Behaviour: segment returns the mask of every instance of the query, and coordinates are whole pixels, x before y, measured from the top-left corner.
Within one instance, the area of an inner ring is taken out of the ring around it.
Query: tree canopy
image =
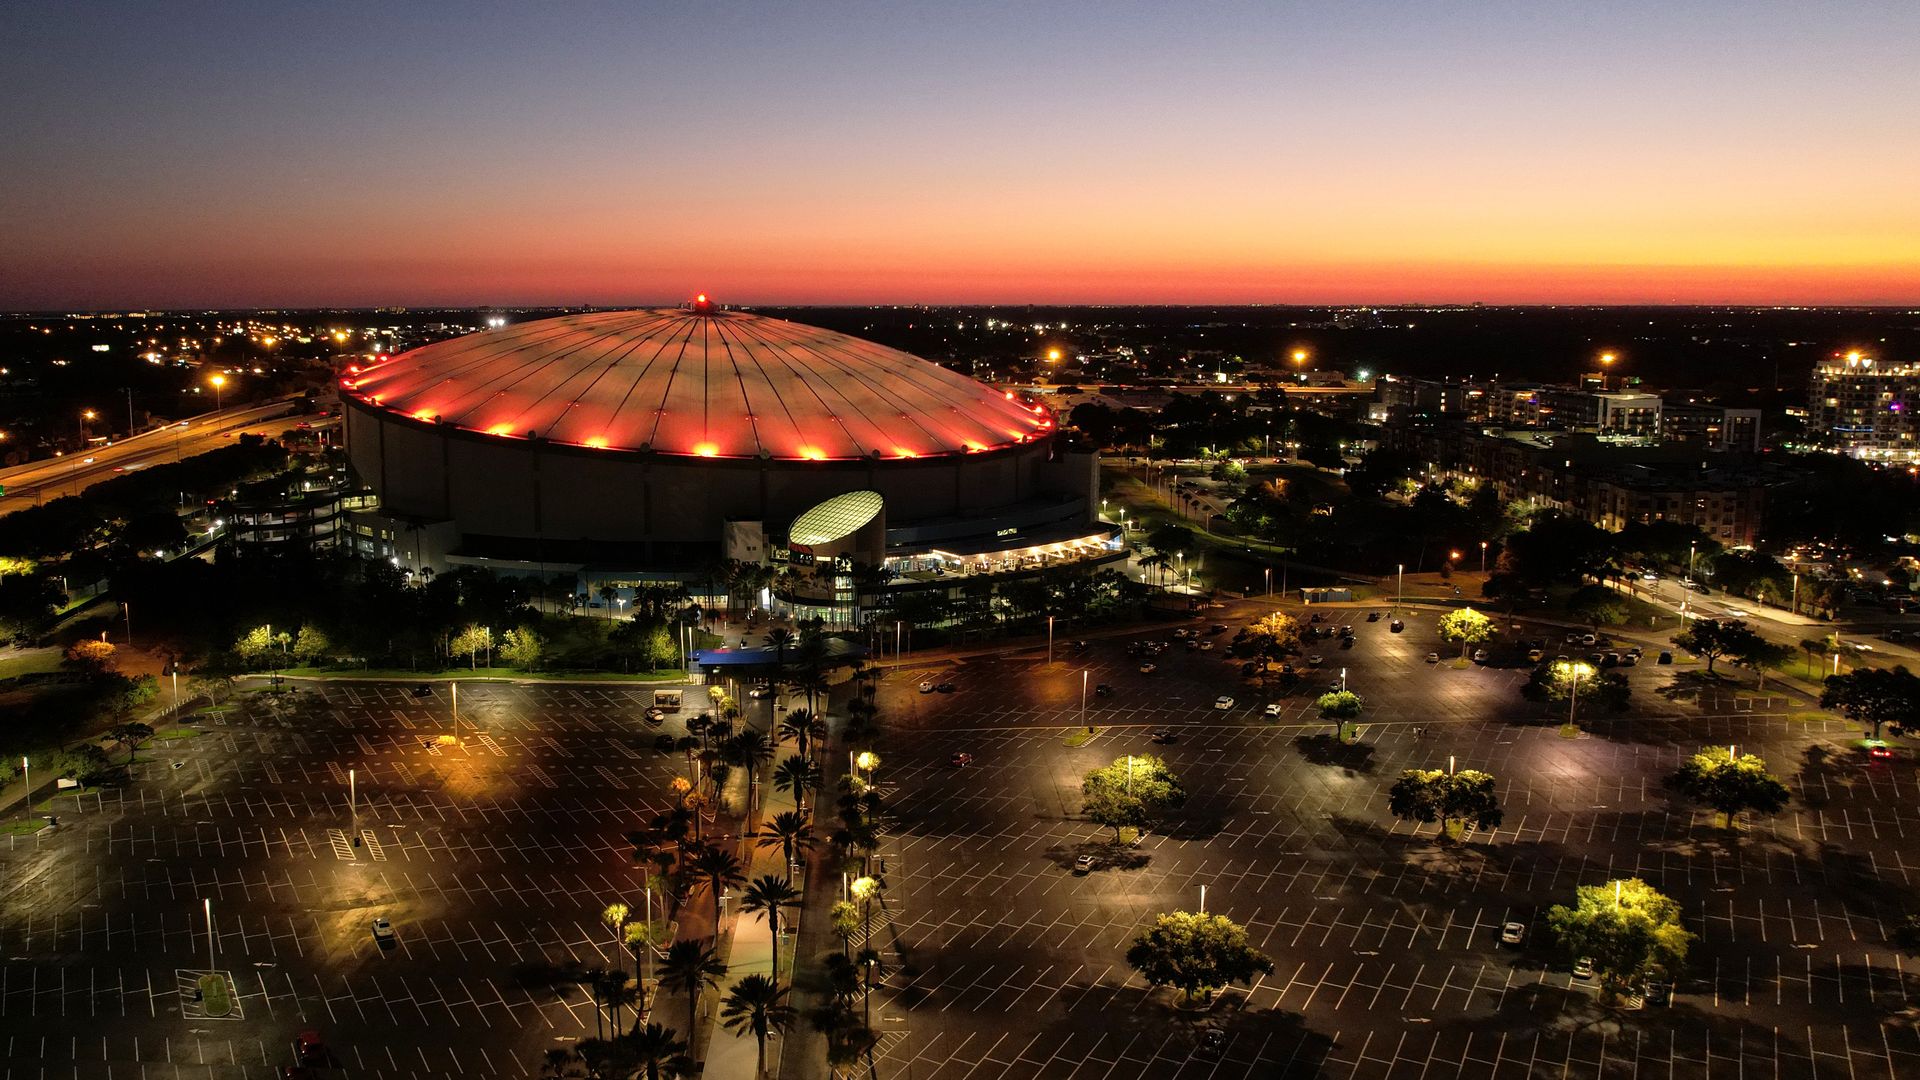
[[[1826,678],[1820,701],[1822,707],[1842,711],[1850,720],[1871,725],[1874,737],[1879,737],[1883,725],[1892,724],[1911,730],[1920,725],[1920,678],[1901,665],[1890,669],[1864,668]]]
[[[1272,961],[1250,944],[1246,929],[1219,915],[1173,911],[1158,917],[1153,925],[1137,935],[1127,952],[1126,960],[1152,986],[1170,985],[1180,989],[1185,1000],[1210,996],[1214,990],[1234,983],[1247,982],[1274,969]]]
[[[1463,657],[1468,647],[1488,640],[1494,634],[1494,624],[1489,617],[1475,609],[1462,607],[1448,612],[1440,617],[1438,625],[1439,633],[1443,640],[1461,643]]]
[[[1083,782],[1083,809],[1088,818],[1098,824],[1115,829],[1116,838],[1123,827],[1144,828],[1166,813],[1185,804],[1186,793],[1179,780],[1159,757],[1152,755],[1133,755],[1117,759],[1109,766],[1091,771]]]
[[[1743,619],[1698,619],[1686,630],[1671,639],[1675,645],[1705,659],[1710,673],[1714,670],[1715,661],[1722,657],[1731,657],[1738,661],[1763,656],[1770,644],[1752,630]]]
[[[1575,906],[1554,905],[1549,911],[1546,921],[1568,959],[1590,957],[1603,989],[1612,994],[1622,993],[1654,977],[1673,979],[1683,966],[1693,936],[1683,928],[1679,905],[1637,878],[1617,880],[1603,885],[1578,887]]]
[[[1732,746],[1724,750],[1708,749],[1695,754],[1670,778],[1669,783],[1676,791],[1723,814],[1729,828],[1733,827],[1737,815],[1745,810],[1771,815],[1784,808],[1789,800],[1789,791],[1783,783],[1767,771],[1765,760],[1754,754],[1739,755]]]
[[[1389,791],[1389,809],[1398,819],[1441,824],[1443,835],[1450,835],[1450,827],[1456,821],[1482,829],[1497,828],[1503,819],[1496,792],[1494,776],[1477,770],[1461,770],[1450,774],[1443,770],[1405,770]]]

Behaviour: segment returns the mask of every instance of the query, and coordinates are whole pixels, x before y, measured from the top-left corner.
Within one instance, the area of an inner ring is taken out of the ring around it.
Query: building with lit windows
[[[1808,397],[1807,434],[1827,440],[1837,451],[1863,460],[1909,463],[1920,462],[1920,438],[1916,438],[1916,410],[1920,408],[1920,363],[1885,363],[1856,351],[1818,363],[1812,372]]]
[[[341,383],[348,455],[361,480],[380,496],[378,515],[357,515],[356,533],[384,536],[395,562],[412,569],[472,565],[517,575],[578,576],[583,587],[662,580],[699,581],[719,559],[774,566],[780,602],[841,625],[856,620],[861,595],[907,588],[956,588],[962,580],[1122,558],[1118,529],[1097,520],[1097,458],[1061,436],[1049,409],[908,354],[834,332],[710,305],[703,300],[678,308],[587,313],[518,324],[429,345],[348,373]]]

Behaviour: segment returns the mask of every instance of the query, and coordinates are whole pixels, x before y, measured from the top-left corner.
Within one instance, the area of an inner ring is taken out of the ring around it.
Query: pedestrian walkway
[[[715,1017],[707,1046],[703,1075],[714,1080],[755,1080],[758,1055],[758,1043],[751,1030],[736,1034],[718,1026],[718,1005],[740,980],[750,975],[773,976],[773,940],[763,916],[740,914],[737,902],[731,905],[725,923],[731,934],[730,948],[725,951],[728,970],[710,999],[716,1004],[710,1014]],[[788,879],[789,871],[780,847],[759,848],[753,845],[758,822],[797,808],[792,793],[774,790],[770,783],[763,786],[764,798],[751,819],[755,827],[743,830],[747,840],[746,876],[749,882],[765,875]],[[787,911],[782,918],[784,943],[779,964],[779,980],[782,986],[790,984],[794,961],[791,930],[797,929],[800,909]],[[776,1036],[767,1040],[767,1074],[778,1075],[782,1039]],[[774,757],[783,758],[793,750],[785,746]],[[803,879],[793,878],[796,889],[805,888]]]

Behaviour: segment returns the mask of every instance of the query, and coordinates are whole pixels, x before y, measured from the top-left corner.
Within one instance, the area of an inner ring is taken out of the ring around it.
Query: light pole
[[[1270,599],[1272,595],[1272,569],[1269,565],[1264,571],[1265,593]]]
[[[1687,619],[1687,613],[1690,609],[1690,598],[1693,592],[1695,559],[1697,547],[1697,542],[1690,542],[1687,578],[1683,585],[1683,597],[1681,609],[1681,615],[1683,627]]]
[[[30,757],[22,754],[21,765],[25,787],[22,803],[22,820],[25,820],[31,809],[31,796],[32,792],[30,770]]]
[[[1053,649],[1055,616],[1050,614],[1047,618],[1048,632],[1048,656],[1047,661],[1049,668],[1053,662]]]
[[[1479,542],[1480,554],[1480,572],[1484,575],[1486,571],[1486,557],[1488,546],[1488,542],[1483,540]]]
[[[356,845],[358,843],[359,833],[357,826],[357,807],[356,770],[351,768],[348,770],[349,778],[350,810],[350,819]]]
[[[1199,914],[1204,915],[1206,911],[1206,891],[1207,887],[1203,883],[1200,887]]]
[[[1086,726],[1086,701],[1089,671],[1083,668],[1083,678],[1080,707],[1080,719],[1082,727]]]
[[[852,881],[850,888],[853,896],[861,902],[863,937],[870,937],[870,918],[871,898],[878,884],[874,878],[865,875]],[[863,1004],[869,1026],[871,1013],[871,965],[862,965],[868,967],[863,982],[864,989]]]
[[[216,392],[216,413],[222,412],[222,390],[226,381],[225,375],[216,373],[208,380]]]
[[[1343,667],[1340,670],[1341,689],[1344,693],[1347,688],[1347,668]]]
[[[1396,595],[1392,613],[1397,615],[1397,609],[1401,601],[1403,584],[1404,568],[1404,563],[1397,564],[1396,577]]]
[[[1797,599],[1798,587],[1800,576],[1798,572],[1794,572],[1792,576],[1793,580],[1792,598],[1790,602],[1792,614],[1797,615],[1798,611]]]
[[[217,967],[217,962],[215,953],[216,947],[216,940],[211,911],[211,899],[206,897],[203,901],[207,926],[209,954],[209,974],[213,973]]]

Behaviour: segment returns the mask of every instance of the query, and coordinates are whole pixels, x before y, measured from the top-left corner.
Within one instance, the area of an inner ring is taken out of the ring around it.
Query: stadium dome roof
[[[356,371],[342,381],[343,394],[394,413],[507,439],[537,438],[589,447],[720,458],[770,458],[799,460],[902,459],[989,451],[1029,441],[1054,430],[1050,413],[918,357],[856,338],[784,320],[708,308],[703,301],[698,307],[591,313],[540,320],[427,345]]]

